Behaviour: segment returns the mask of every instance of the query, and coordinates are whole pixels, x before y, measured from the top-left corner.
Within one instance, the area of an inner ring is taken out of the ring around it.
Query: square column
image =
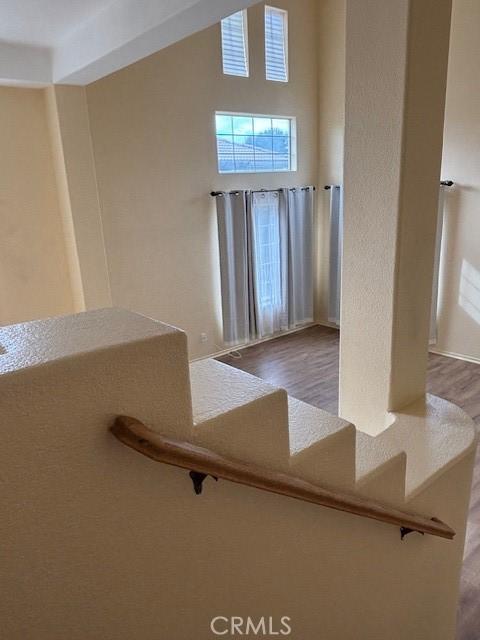
[[[400,409],[425,395],[425,390],[437,207],[439,190],[451,7],[451,0],[347,0],[346,53],[346,115],[344,173],[344,247],[342,283],[339,414],[366,432],[376,435],[387,426],[387,412]]]

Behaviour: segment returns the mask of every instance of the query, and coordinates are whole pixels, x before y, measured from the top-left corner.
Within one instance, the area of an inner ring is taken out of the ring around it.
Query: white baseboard
[[[429,352],[439,355],[473,363],[474,364],[480,364],[480,358],[478,358],[459,353],[442,350],[437,349],[429,347]],[[318,321],[315,324],[340,330],[340,327],[334,324],[324,320]]]
[[[335,329],[339,331],[340,329],[341,328],[337,325],[326,320],[322,320],[320,321],[316,321],[315,324],[319,326],[324,326],[326,327]]]
[[[469,362],[476,364],[480,364],[480,358],[477,358],[453,352],[430,348],[428,351],[435,354],[444,356],[464,361]]]
[[[239,352],[247,348],[273,340],[280,337],[298,332],[313,326],[323,326],[339,330],[338,326],[327,321],[317,321],[267,337],[263,338],[241,345],[235,346],[214,352],[208,355],[196,357],[190,361],[193,362],[210,358],[216,358],[234,352]],[[464,354],[436,349],[430,348],[428,352],[476,364],[480,364],[480,358],[471,357]]]
[[[238,352],[250,347],[270,341],[280,337],[295,333],[316,325],[321,324],[316,322],[312,322],[301,326],[280,332],[273,335],[248,342],[248,343],[232,346],[228,348],[214,352],[208,355],[196,357],[190,360],[190,362],[195,362],[201,360],[220,357],[224,355],[227,355],[233,352]]]

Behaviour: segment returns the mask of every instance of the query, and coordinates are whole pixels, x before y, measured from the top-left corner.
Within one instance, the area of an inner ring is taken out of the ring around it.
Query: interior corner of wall
[[[44,89],[45,104],[50,140],[50,146],[54,168],[58,203],[61,214],[64,242],[68,265],[71,293],[75,313],[86,310],[84,291],[77,248],[66,168],[58,108],[56,89],[55,85],[50,85]]]

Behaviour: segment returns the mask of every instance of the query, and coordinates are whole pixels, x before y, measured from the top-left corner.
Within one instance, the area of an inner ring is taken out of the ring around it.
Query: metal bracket
[[[401,539],[402,541],[405,537],[406,536],[411,533],[414,532],[421,533],[419,534],[424,535],[424,532],[418,531],[418,530],[402,526],[401,525],[400,530]]]
[[[209,474],[204,473],[191,470],[193,471],[188,472],[193,484],[194,491],[196,495],[201,495],[203,486],[203,481],[207,478]],[[214,476],[210,476],[216,481],[218,481],[218,478]]]

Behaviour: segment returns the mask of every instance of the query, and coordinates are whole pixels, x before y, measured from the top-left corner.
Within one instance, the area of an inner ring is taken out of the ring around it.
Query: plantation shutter
[[[286,82],[288,81],[288,62],[287,39],[287,13],[286,11],[267,6],[265,8],[265,48],[266,76],[267,80]]]
[[[229,16],[221,21],[222,50],[223,62],[223,70],[224,74],[248,77],[249,73],[248,66],[246,23],[246,12],[243,10]]]

